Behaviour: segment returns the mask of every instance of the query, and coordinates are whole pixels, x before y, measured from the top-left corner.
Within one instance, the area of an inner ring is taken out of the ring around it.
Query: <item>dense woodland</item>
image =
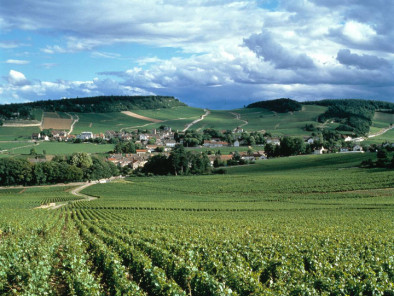
[[[336,130],[352,133],[356,135],[366,135],[369,131],[375,111],[379,110],[390,113],[394,113],[394,104],[388,102],[357,99],[338,99],[315,101],[299,103],[299,102],[289,99],[282,99],[263,101],[250,104],[246,108],[262,108],[281,113],[297,111],[302,110],[302,104],[309,105],[318,105],[328,107],[328,110],[322,114],[317,119],[318,121],[323,123],[329,120],[341,123]]]
[[[380,110],[384,110],[385,112],[394,113],[394,104],[392,103],[379,101],[348,99],[326,100],[310,102],[309,104],[319,105],[328,107],[327,111],[319,116],[318,119],[321,123],[327,120],[334,120],[338,122],[342,124],[336,130],[343,131],[353,132],[358,135],[366,135],[369,131],[375,111]]]
[[[31,185],[50,184],[97,180],[119,175],[119,171],[117,167],[111,163],[85,153],[75,153],[70,156],[57,156],[51,161],[32,163],[25,159],[11,158],[4,158],[0,159],[0,186],[25,185]]]
[[[39,101],[29,103],[17,104],[2,105],[0,109],[0,118],[8,119],[12,118],[31,119],[33,109],[38,108],[49,112],[53,112],[57,111],[62,112],[74,112],[89,113],[93,112],[98,113],[117,112],[138,109],[146,109],[169,108],[177,106],[185,106],[185,104],[174,98],[169,96],[98,96],[96,97],[91,97],[67,99]]]
[[[163,175],[178,175],[201,174],[209,173],[211,168],[209,160],[207,154],[203,153],[195,153],[187,152],[183,145],[177,145],[168,157],[164,155],[156,155],[150,158],[149,160],[141,170],[141,172],[146,174]]]
[[[298,111],[302,109],[302,104],[294,100],[293,100],[286,98],[280,98],[280,99],[256,102],[248,105],[247,108],[262,108],[266,109],[280,113],[284,113],[289,112]]]

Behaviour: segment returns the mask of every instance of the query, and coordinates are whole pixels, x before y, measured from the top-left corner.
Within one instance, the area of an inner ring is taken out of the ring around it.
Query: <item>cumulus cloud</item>
[[[291,49],[287,49],[282,46],[277,42],[276,42],[271,34],[264,32],[263,33],[250,35],[252,36],[244,40],[244,44],[258,56],[264,58],[265,61],[268,61],[275,65],[276,68],[283,69],[313,68],[314,64],[313,60],[305,54],[303,53],[298,54],[293,52]]]
[[[391,66],[390,65],[390,63],[385,59],[381,58],[371,55],[364,54],[362,55],[354,54],[348,49],[341,49],[338,53],[336,58],[341,64],[349,66],[354,66],[361,69],[377,69],[387,67]]]
[[[10,70],[7,79],[8,83],[13,86],[21,86],[19,87],[25,86],[30,84],[30,83],[26,78],[24,74],[20,72],[14,70]]]
[[[176,1],[167,1],[163,2],[158,0],[136,1],[115,0],[106,2],[89,0],[81,2],[65,1],[50,2],[35,0],[21,0],[19,1],[7,1],[2,6],[2,15],[8,29],[19,28],[34,30],[45,29],[63,33],[67,38],[67,46],[50,45],[42,50],[49,53],[84,50],[90,50],[96,46],[112,44],[122,42],[133,42],[163,46],[180,47],[187,51],[202,52],[207,48],[208,42],[210,47],[216,46],[220,40],[242,40],[242,36],[258,30],[262,25],[261,13],[268,14],[272,13],[259,8],[254,2],[244,1],[191,1],[187,3]],[[218,10],[224,12],[218,14]]]
[[[23,73],[11,69],[8,76],[6,79],[8,84],[4,85],[0,85],[0,94],[7,99],[4,103],[11,103],[8,98],[16,98],[18,102],[28,101],[30,99],[59,99],[64,97],[91,96],[105,95],[109,94],[118,95],[154,95],[154,93],[140,88],[127,85],[123,85],[117,81],[112,79],[100,79],[96,78],[92,80],[84,81],[70,81],[66,80],[46,81],[38,81],[40,80],[29,81]]]

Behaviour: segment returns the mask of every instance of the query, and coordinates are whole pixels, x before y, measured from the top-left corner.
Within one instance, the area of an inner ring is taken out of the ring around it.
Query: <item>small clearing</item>
[[[200,118],[195,120],[189,124],[184,128],[182,132],[185,132],[186,131],[192,126],[198,122],[204,120],[204,118],[210,114],[210,111],[206,109],[204,109],[205,113],[203,116],[202,114]]]
[[[140,115],[133,112],[127,111],[121,111],[121,113],[126,115],[132,117],[143,120],[152,122],[157,123],[164,122],[161,120],[155,119]]]

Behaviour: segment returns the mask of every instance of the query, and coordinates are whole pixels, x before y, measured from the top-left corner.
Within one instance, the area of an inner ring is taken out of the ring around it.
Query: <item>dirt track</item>
[[[128,116],[136,118],[143,120],[152,122],[157,123],[164,122],[161,120],[155,119],[143,116],[129,111],[122,111],[120,112]]]

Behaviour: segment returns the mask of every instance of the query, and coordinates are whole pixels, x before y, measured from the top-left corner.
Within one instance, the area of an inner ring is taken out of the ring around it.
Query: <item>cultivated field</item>
[[[61,114],[61,112],[44,112],[43,122],[42,125],[42,129],[46,129],[65,130],[70,130],[73,119],[69,116],[65,114]],[[64,117],[67,116],[66,118]]]
[[[114,112],[112,113],[77,113],[79,120],[74,127],[73,134],[78,134],[85,131],[90,131],[94,133],[104,133],[111,130],[114,131],[120,131],[121,129],[129,127],[136,128],[143,126],[151,124],[144,120],[128,116],[119,112]]]
[[[394,238],[393,222],[394,198],[392,171],[377,169],[361,169],[354,167],[365,159],[376,155],[366,154],[309,156],[285,158],[263,161],[253,166],[228,168],[228,175],[209,176],[132,178],[115,183],[92,185],[82,192],[99,198],[93,201],[77,201],[56,210],[33,209],[43,203],[74,200],[69,187],[0,190],[0,295],[44,295],[325,295],[390,295],[394,288],[393,266]]]
[[[241,114],[241,119],[248,121],[248,124],[242,127],[247,130],[264,130],[270,132],[274,135],[279,136],[288,135],[295,136],[308,135],[311,133],[304,131],[305,124],[313,124],[318,127],[320,124],[316,120],[319,115],[325,112],[327,108],[325,107],[313,105],[305,105],[301,111],[286,113],[278,113],[259,108],[246,108],[234,110],[234,112]]]
[[[243,122],[237,119],[235,115],[230,113],[232,111],[225,111],[211,110],[210,114],[206,116],[204,120],[200,121],[191,127],[190,129],[194,129],[194,130],[210,128],[221,130],[232,130],[236,128],[240,125],[244,123]]]
[[[155,119],[140,115],[130,111],[122,111],[121,113],[126,115],[129,116],[139,119],[156,123],[162,122],[161,120]]]
[[[0,127],[0,141],[19,141],[24,140],[31,139],[32,133],[37,133],[40,131],[39,127]]]

